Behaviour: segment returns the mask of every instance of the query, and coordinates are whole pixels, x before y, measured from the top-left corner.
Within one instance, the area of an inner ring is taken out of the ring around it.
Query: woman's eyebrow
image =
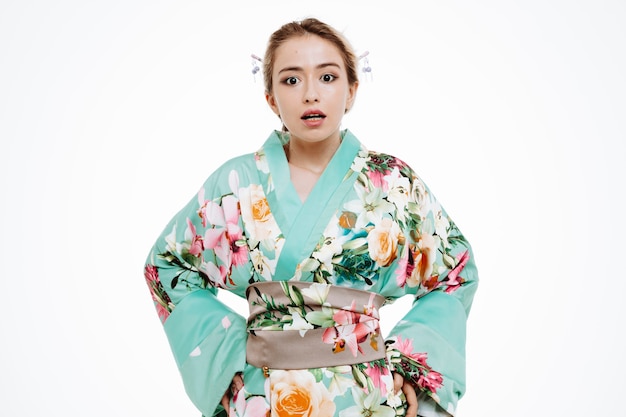
[[[295,66],[291,66],[293,67],[286,67],[282,69],[277,73],[280,74],[289,71],[300,72],[304,71],[302,67]],[[329,63],[323,63],[316,66],[316,69],[321,69],[329,67],[335,67],[340,70],[340,65],[336,63],[332,62],[327,62]]]

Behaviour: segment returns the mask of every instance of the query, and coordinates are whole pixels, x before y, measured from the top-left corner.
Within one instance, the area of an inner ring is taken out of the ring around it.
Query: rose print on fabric
[[[252,184],[247,187],[239,187],[239,179],[235,170],[229,174],[229,182],[232,192],[212,199],[205,199],[205,190],[201,189],[197,195],[198,207],[196,211],[199,221],[194,222],[191,218],[186,218],[183,236],[179,235],[179,224],[173,225],[170,233],[165,238],[166,243],[165,250],[157,256],[176,267],[178,271],[168,284],[173,289],[183,285],[190,289],[195,285],[190,279],[201,278],[201,289],[209,286],[220,288],[235,285],[231,278],[233,268],[246,267],[251,263],[256,276],[262,280],[271,280],[284,242],[281,232],[272,214],[261,186]]]
[[[422,284],[430,289],[434,288],[437,284],[437,276],[432,274],[435,263],[437,254],[436,240],[432,235],[424,234],[419,239],[417,243],[409,245],[409,265],[406,269],[411,271],[406,280],[407,284],[412,287]]]
[[[317,382],[313,374],[307,370],[277,370],[271,372],[270,379],[270,397],[272,401],[271,415],[279,417],[291,417],[295,416],[310,417],[324,417],[333,416],[336,407],[328,390],[323,384]]]
[[[274,217],[270,210],[268,202],[264,192],[260,185],[252,184],[251,185],[240,189],[239,194],[242,220],[245,226],[248,237],[247,243],[250,250],[251,260],[255,270],[261,279],[267,281],[271,280],[274,274],[277,260],[281,252],[284,242],[284,238]]]
[[[379,266],[384,267],[388,266],[397,258],[398,246],[403,244],[404,238],[397,223],[388,218],[384,218],[372,229],[368,232],[367,239],[368,247],[370,258],[376,262]]]
[[[260,417],[272,412],[277,415],[345,417],[360,416],[404,416],[403,397],[393,391],[393,372],[399,372],[446,410],[454,410],[464,384],[443,376],[459,374],[454,367],[463,365],[464,357],[448,361],[447,351],[463,352],[463,340],[427,339],[432,333],[464,324],[478,278],[470,246],[427,187],[409,166],[393,156],[368,151],[357,143],[349,151],[336,154],[347,158],[339,166],[346,173],[308,202],[322,203],[324,210],[310,210],[308,203],[279,212],[273,205],[294,190],[272,174],[284,170],[281,143],[273,142],[268,147],[225,163],[165,228],[151,252],[143,272],[160,319],[163,323],[177,307],[176,326],[166,326],[184,380],[195,403],[200,404],[209,396],[214,396],[203,415],[214,415],[222,395],[211,388],[228,385],[233,377],[220,370],[229,368],[228,374],[246,367],[247,385],[232,397],[230,417]],[[305,368],[288,375],[279,361],[269,365],[269,377],[265,379],[263,369],[247,361],[247,354],[234,346],[247,329],[246,343],[255,337],[271,342],[274,336],[298,342],[283,344],[284,361],[306,357]],[[406,295],[417,300],[385,341],[377,325],[379,306]],[[226,309],[219,297],[223,289],[257,304],[249,321]],[[437,309],[436,299],[444,299],[452,304],[459,302],[466,308]],[[369,290],[376,298],[368,303],[368,296],[352,297],[347,290]],[[180,335],[198,332],[198,340],[188,341]],[[346,298],[335,297],[337,288]]]
[[[252,184],[250,186],[240,189],[239,194],[241,205],[241,214],[247,230],[250,241],[253,242],[252,246],[257,246],[253,243],[265,241],[267,239],[271,239],[278,234],[278,227],[271,213],[268,202],[262,187],[260,185]]]
[[[296,279],[300,279],[306,273],[311,273],[315,281],[341,285],[349,285],[355,288],[368,289],[375,285],[385,268],[395,267],[396,283],[401,287],[407,286],[418,289],[418,297],[438,288],[450,293],[465,281],[456,278],[464,266],[462,257],[452,255],[451,250],[455,243],[466,243],[454,224],[446,215],[421,181],[405,163],[398,159],[384,154],[360,152],[351,169],[361,169],[354,189],[358,198],[346,202],[339,213],[331,220],[313,253],[299,264]],[[456,271],[458,266],[458,273],[445,277],[448,270]]]

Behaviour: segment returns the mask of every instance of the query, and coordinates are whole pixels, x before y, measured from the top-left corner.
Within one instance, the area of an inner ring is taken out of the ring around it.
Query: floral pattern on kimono
[[[478,279],[471,246],[423,182],[408,165],[396,157],[366,150],[350,131],[342,131],[342,143],[305,202],[301,202],[289,178],[289,170],[283,147],[289,137],[274,131],[259,151],[227,161],[208,178],[199,192],[168,224],[147,258],[144,274],[190,399],[205,416],[224,413],[219,401],[236,373],[243,373],[245,385],[231,400],[231,416],[254,416],[271,409],[272,415],[334,416],[338,417],[404,415],[403,396],[394,394],[392,372],[398,372],[443,409],[454,416],[457,403],[465,391],[465,327]],[[324,331],[322,339],[330,348],[358,352],[366,334],[373,340],[372,330],[342,309],[325,309],[309,315],[306,300],[322,302],[327,286],[349,287],[382,295],[389,302],[406,295],[414,297],[413,306],[377,347],[385,351],[381,360],[309,369],[272,369],[267,379],[262,369],[246,363],[247,320],[216,298],[217,290],[227,290],[244,297],[249,284],[271,281],[283,282],[289,292],[289,281],[315,283],[302,295],[261,324],[279,329],[305,331],[322,326],[337,331]]]

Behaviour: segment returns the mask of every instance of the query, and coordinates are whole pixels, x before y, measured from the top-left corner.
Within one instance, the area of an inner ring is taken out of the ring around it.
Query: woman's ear
[[[273,95],[269,93],[265,93],[265,98],[267,103],[274,113],[280,117],[280,114],[278,106],[275,99]]]
[[[349,86],[348,95],[346,102],[346,113],[351,109],[353,105],[356,98],[359,83],[357,80],[353,85]]]

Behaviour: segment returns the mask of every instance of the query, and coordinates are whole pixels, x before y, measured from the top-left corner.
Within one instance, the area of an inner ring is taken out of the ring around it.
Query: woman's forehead
[[[306,35],[291,38],[277,48],[274,61],[275,65],[274,71],[279,71],[283,68],[290,67],[298,67],[303,69],[307,67],[316,67],[322,64],[335,64],[343,68],[343,60],[339,49],[331,42],[315,35]]]

